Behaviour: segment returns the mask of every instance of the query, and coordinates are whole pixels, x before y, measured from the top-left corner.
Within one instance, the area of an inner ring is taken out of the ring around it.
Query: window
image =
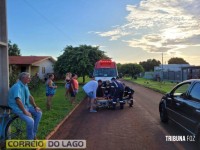
[[[21,68],[21,72],[26,72],[26,66],[22,66]]]
[[[185,94],[191,83],[185,83],[181,85],[175,90],[173,95],[176,96],[180,96],[184,94]]]
[[[97,77],[116,77],[117,76],[117,72],[116,68],[98,68],[100,69],[95,69],[94,72],[94,76]]]
[[[196,83],[192,89],[191,93],[190,94],[190,95],[192,99],[200,100],[200,83]]]
[[[45,67],[42,67],[42,73],[45,74]]]

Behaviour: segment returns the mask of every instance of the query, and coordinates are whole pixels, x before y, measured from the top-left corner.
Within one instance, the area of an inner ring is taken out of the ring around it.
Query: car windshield
[[[98,68],[100,69],[95,69],[94,72],[94,76],[97,77],[116,77],[117,75],[117,70],[114,68]]]

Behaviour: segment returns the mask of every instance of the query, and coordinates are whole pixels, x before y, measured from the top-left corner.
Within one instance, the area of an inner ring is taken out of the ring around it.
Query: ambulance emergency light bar
[[[116,66],[115,62],[114,62],[111,60],[99,60],[97,63],[96,61],[95,68],[116,68]]]

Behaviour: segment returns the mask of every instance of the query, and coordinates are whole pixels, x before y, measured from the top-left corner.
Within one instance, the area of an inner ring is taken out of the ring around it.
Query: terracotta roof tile
[[[9,56],[9,64],[32,64],[36,63],[45,59],[51,58],[51,56]]]

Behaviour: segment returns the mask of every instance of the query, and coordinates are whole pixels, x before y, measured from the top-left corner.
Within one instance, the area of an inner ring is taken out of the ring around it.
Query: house
[[[49,73],[53,73],[53,66],[55,63],[55,59],[54,59],[50,56],[9,56],[9,68],[11,73],[14,72],[18,73],[23,72],[29,72],[33,77],[33,75],[38,74],[38,75],[40,79],[44,79],[45,75]]]
[[[200,66],[191,66],[187,67],[182,67],[183,80],[192,79],[200,79]]]
[[[191,78],[193,78],[200,75],[200,67],[198,66],[191,65],[187,64],[166,64],[168,65],[163,65],[155,66],[154,69],[154,78],[160,77],[162,80],[166,80],[178,82],[188,79],[189,79],[189,75],[190,74],[193,72],[192,77],[190,77]],[[196,71],[197,73],[194,72]]]

